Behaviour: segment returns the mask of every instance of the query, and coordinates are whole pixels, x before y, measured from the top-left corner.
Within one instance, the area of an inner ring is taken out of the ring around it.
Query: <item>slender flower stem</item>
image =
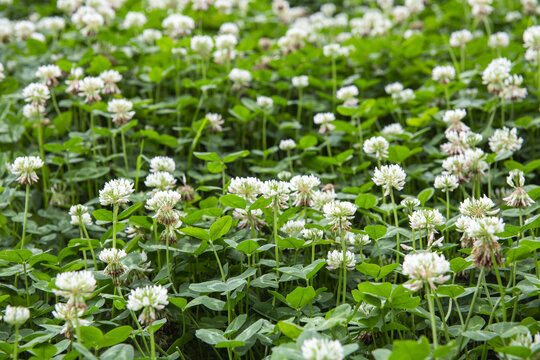
[[[80,225],[83,232],[88,242],[88,244],[90,249],[93,260],[94,266],[94,268],[97,272],[98,268],[98,267],[94,251],[92,243],[85,226],[83,222],[82,223],[82,219],[80,216],[79,221]]]
[[[339,234],[341,242],[343,260],[342,258],[343,278],[342,298],[342,302],[344,305],[346,301],[347,283],[347,276],[346,257],[346,253],[345,236],[343,236],[343,233],[340,226],[340,230]]]
[[[42,181],[44,201],[44,206],[47,207],[49,202],[48,194],[49,192],[48,186],[49,182],[48,175],[49,174],[47,165],[45,159],[44,145],[43,126],[40,118],[38,121],[38,126],[37,130],[38,134],[38,143],[39,147],[40,157],[44,164],[42,170],[43,177]]]
[[[16,360],[18,359],[18,350],[19,332],[19,325],[15,325],[14,343],[13,348],[13,359]]]
[[[430,286],[427,282],[426,285],[426,296],[427,298],[430,315],[432,334],[434,349],[438,349],[438,342],[436,324],[435,318],[435,314],[433,300],[431,296],[431,291]]]
[[[265,111],[263,111],[262,126],[262,148],[263,152],[265,152],[267,148],[266,130],[267,124],[267,115]],[[263,157],[266,157],[266,155],[263,155]]]
[[[26,262],[27,261],[23,262],[23,268],[25,284],[26,300],[26,304],[28,308],[30,305],[29,293],[28,280],[27,270],[26,266]]]
[[[113,248],[116,248],[116,232],[117,226],[116,226],[118,214],[118,208],[119,208],[118,204],[114,204],[113,207]]]
[[[93,160],[95,163],[96,159],[96,142],[95,135],[93,130],[94,124],[94,114],[92,109],[90,112],[90,131],[91,135],[92,149]]]
[[[481,267],[481,269],[473,296],[465,322],[465,323],[461,332],[462,333],[464,333],[468,328],[469,323],[472,315],[473,310],[478,294],[482,282],[484,277],[484,267]],[[462,334],[459,339],[457,348],[459,353],[461,350],[461,346],[464,338]]]
[[[186,176],[189,171],[191,167],[191,165],[193,154],[203,130],[206,126],[208,120],[205,115],[205,117],[202,122],[192,143],[188,157],[188,161],[187,165]],[[203,97],[202,95],[201,100],[202,102]]]
[[[176,289],[173,281],[172,278],[170,266],[169,249],[169,245],[170,241],[169,236],[167,236],[166,243],[166,255],[167,269],[169,281],[171,284],[174,292],[177,294],[177,290]]]
[[[124,131],[121,131],[121,136],[123,155],[125,167],[125,172],[127,178],[129,171],[129,170],[127,153],[126,148],[125,136]]]
[[[273,200],[274,204],[273,209],[274,210],[273,219],[273,234],[275,246],[276,271],[279,276],[279,271],[276,270],[279,269],[279,246],[278,241],[279,239],[277,225],[278,227],[278,217],[279,213],[278,200],[275,196]]]
[[[154,332],[152,326],[152,325],[149,326],[150,340],[150,354],[151,360],[155,360],[156,359],[155,354],[155,341]]]
[[[27,181],[26,186],[25,201],[25,205],[23,223],[23,227],[21,243],[21,249],[23,249],[25,244],[26,229],[27,223],[27,218],[29,203],[30,185]]]
[[[447,188],[445,192],[446,194],[446,221],[448,222],[450,219],[450,206],[449,191]],[[446,225],[446,240],[448,243],[449,239],[449,234],[448,225]]]
[[[335,110],[336,101],[337,85],[337,79],[336,62],[334,57],[332,57],[332,82],[333,96],[332,98],[333,110]]]
[[[330,158],[332,158],[332,154],[330,141],[329,140],[329,136],[327,136],[326,143],[327,151],[329,159]],[[332,163],[331,165],[331,170],[332,174],[335,174],[334,167]]]
[[[299,88],[299,96],[297,108],[297,122],[300,123],[301,123],[302,105],[303,96],[303,92],[302,88]]]
[[[505,323],[507,318],[506,315],[506,303],[504,298],[505,296],[505,289],[502,283],[499,270],[497,263],[497,261],[494,256],[494,254],[491,248],[490,249],[490,250],[496,277],[499,288],[500,295],[502,299],[501,304],[502,304],[503,316],[503,320]]]
[[[59,108],[58,105],[56,98],[55,93],[54,91],[50,91],[52,103],[53,103],[53,106],[59,118],[60,116],[61,118],[61,113]]]
[[[223,283],[225,283],[226,279],[222,265],[214,245],[213,242],[210,242],[213,251],[218,264],[221,276]],[[227,304],[228,320],[228,324],[230,324],[232,320],[232,315],[230,305],[230,291],[227,291],[226,295],[227,299]]]
[[[398,219],[396,206],[393,193],[393,189],[391,187],[390,192],[390,193],[393,209],[394,218],[396,230],[396,234],[397,246],[396,244],[397,251],[399,251],[400,245],[399,223]],[[399,254],[397,254],[396,257],[396,261],[399,262]]]

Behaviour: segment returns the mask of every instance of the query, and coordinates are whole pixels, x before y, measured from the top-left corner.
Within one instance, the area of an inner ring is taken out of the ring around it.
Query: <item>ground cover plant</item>
[[[0,0],[0,359],[333,359],[540,359],[540,308],[538,146],[540,83],[540,6],[536,0],[394,0],[326,2],[273,0],[67,0],[45,1]]]

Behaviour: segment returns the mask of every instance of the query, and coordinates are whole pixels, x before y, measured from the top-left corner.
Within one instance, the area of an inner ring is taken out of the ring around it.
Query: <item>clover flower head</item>
[[[60,77],[62,73],[60,68],[56,65],[46,65],[38,67],[35,76],[41,78],[43,82],[46,86],[51,87],[58,85],[58,77]]]
[[[13,306],[7,305],[4,316],[4,321],[12,325],[19,326],[25,323],[30,317],[30,312],[27,308],[19,306]]]
[[[332,340],[326,339],[312,338],[304,341],[301,348],[303,358],[306,360],[340,360],[344,359],[344,352],[343,347],[338,340]]]
[[[86,305],[83,299],[90,297],[96,286],[96,280],[92,272],[84,270],[82,271],[74,271],[61,273],[56,276],[55,284],[57,289],[54,289],[55,294],[64,297],[68,299],[68,305],[86,310]]]
[[[376,168],[372,179],[375,184],[383,187],[385,191],[384,195],[386,196],[390,194],[392,188],[396,188],[398,190],[402,190],[405,183],[406,174],[402,168],[398,165],[394,164],[392,165],[384,165],[379,168]]]
[[[152,172],[148,174],[145,180],[145,186],[149,187],[154,188],[159,191],[167,190],[172,188],[176,185],[176,180],[172,174],[168,172],[162,171],[157,172]]]
[[[320,125],[319,133],[324,134],[331,132],[331,131],[336,127],[330,123],[332,122],[336,119],[334,114],[332,113],[318,113],[314,116],[313,120],[315,124]]]
[[[246,200],[253,202],[257,199],[258,195],[262,193],[263,183],[258,179],[254,177],[250,177],[244,178],[240,177],[236,177],[231,180],[228,189],[228,193],[234,194],[243,198]]]
[[[128,298],[127,304],[127,308],[133,311],[138,311],[142,309],[142,311],[138,319],[140,323],[150,325],[156,318],[156,310],[162,310],[169,303],[167,296],[168,294],[167,289],[160,285],[141,287],[132,290]]]
[[[296,146],[296,142],[292,139],[284,139],[280,141],[279,145],[279,149],[284,151],[288,151],[293,150]]]
[[[493,201],[485,195],[482,197],[477,199],[473,198],[468,198],[463,201],[460,205],[460,214],[476,218],[482,218],[482,217],[495,215],[500,209],[491,210],[495,205]]]
[[[7,167],[12,174],[18,176],[17,181],[21,184],[31,184],[36,182],[40,179],[37,175],[36,170],[40,169],[44,164],[40,157],[33,156],[29,156],[27,157],[20,157],[16,158],[13,164],[7,163]]]
[[[446,66],[436,66],[432,71],[432,79],[442,84],[447,84],[455,78],[456,72],[453,66],[448,65]]]
[[[50,98],[50,90],[46,85],[38,83],[31,83],[23,89],[23,96],[26,102],[31,103],[37,104],[44,105],[46,100]]]
[[[287,202],[289,198],[291,189],[290,190],[290,185],[288,182],[272,180],[268,180],[263,183],[260,191],[264,197],[268,199],[271,198],[272,202],[271,206],[274,207],[276,201],[279,208],[287,208]]]
[[[353,219],[357,209],[356,205],[352,203],[345,201],[333,201],[328,203],[323,206],[323,212],[325,217],[333,227],[334,230],[348,230],[351,225],[351,219]]]
[[[71,339],[73,335],[73,329],[79,326],[86,326],[90,325],[90,321],[81,318],[85,310],[80,308],[70,306],[64,303],[57,303],[55,306],[55,310],[51,311],[54,318],[59,319],[65,321],[65,323],[61,330],[61,334],[63,334],[69,339]]]
[[[300,75],[302,76],[296,76],[292,78],[292,82],[293,86],[299,89],[302,89],[308,86],[309,84],[309,80],[308,76],[304,75]]]
[[[302,232],[305,228],[305,220],[289,220],[281,227],[281,231],[289,236],[293,236],[294,235]]]
[[[150,172],[154,173],[155,172],[166,172],[173,173],[175,170],[175,163],[173,159],[169,157],[162,156],[158,156],[153,158],[152,158],[150,162]]]
[[[133,103],[131,101],[124,99],[113,99],[107,103],[107,111],[113,113],[113,122],[119,125],[125,125],[128,121],[132,119],[136,112],[132,111],[133,107]]]
[[[330,270],[334,270],[343,267],[343,250],[334,250],[327,253],[327,268]],[[354,253],[346,249],[345,254],[345,266],[349,271],[355,268],[356,262]]]
[[[431,288],[435,289],[437,284],[441,284],[447,281],[450,277],[450,275],[443,275],[450,271],[450,263],[445,258],[443,254],[439,255],[432,252],[425,251],[419,253],[406,255],[403,264],[403,274],[409,276],[414,282],[407,284],[403,286],[412,291],[416,291],[420,289],[423,283],[427,283]]]
[[[499,154],[505,151],[515,152],[521,148],[523,142],[522,138],[518,137],[516,128],[510,129],[504,127],[501,129],[497,129],[493,135],[489,139],[489,145],[491,150],[495,153]]]
[[[87,226],[92,225],[92,219],[89,213],[88,214],[88,209],[86,206],[79,204],[71,206],[71,207],[69,211],[69,215],[71,216],[71,224],[76,226],[80,226],[82,225]]]
[[[79,95],[85,97],[85,102],[89,104],[100,101],[101,99],[100,92],[102,92],[104,88],[105,84],[103,80],[99,77],[85,77],[80,81],[79,86]]]
[[[364,152],[367,154],[373,154],[377,160],[381,160],[388,157],[388,153],[389,143],[384,137],[380,136],[376,136],[366,140],[363,145]]]
[[[313,197],[314,189],[320,185],[320,179],[313,175],[296,175],[290,179],[290,188],[292,192],[291,195],[295,197],[294,206],[310,206]]]
[[[456,189],[459,185],[459,182],[457,177],[453,175],[440,175],[435,178],[434,185],[435,188],[440,189],[444,192],[451,192]]]
[[[106,183],[103,189],[99,191],[99,201],[102,206],[113,205],[126,205],[129,201],[129,195],[134,192],[133,183],[131,180],[125,179],[115,179]]]

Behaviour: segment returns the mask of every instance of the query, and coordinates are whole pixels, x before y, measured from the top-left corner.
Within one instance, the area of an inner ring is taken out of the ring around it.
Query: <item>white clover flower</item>
[[[343,101],[345,106],[354,106],[356,105],[358,101],[356,98],[359,94],[359,92],[358,88],[354,85],[350,85],[350,86],[343,87],[338,90],[336,94],[337,99]]]
[[[528,28],[524,31],[523,36],[524,47],[529,48],[535,51],[540,51],[540,26],[536,25]]]
[[[71,217],[71,224],[77,226],[83,225],[86,226],[92,225],[92,219],[89,213],[88,214],[88,209],[86,206],[79,204],[70,207],[69,214]]]
[[[426,229],[431,232],[436,226],[440,226],[444,224],[444,218],[439,210],[435,209],[431,210],[427,209],[419,210],[413,212],[409,217],[410,224],[411,228],[416,230],[421,229]]]
[[[256,99],[257,106],[263,109],[265,109],[267,110],[273,107],[273,102],[272,98],[264,96],[257,96],[257,101]]]
[[[414,208],[417,207],[419,207],[421,205],[420,201],[416,198],[408,196],[407,195],[400,203],[400,205],[404,207],[407,211],[412,213]]]
[[[338,340],[331,340],[325,339],[313,338],[304,341],[301,348],[303,358],[306,360],[340,360],[344,359],[344,352],[343,348],[341,344]]]
[[[126,29],[135,28],[142,28],[147,21],[147,20],[146,16],[142,13],[141,12],[137,12],[129,11],[126,15],[122,24],[122,27]]]
[[[252,210],[248,212],[248,211],[241,209],[235,209],[233,212],[233,218],[239,219],[238,228],[241,229],[248,228],[252,225],[257,230],[259,230],[266,224],[262,210],[258,209]]]
[[[314,189],[320,185],[320,179],[315,176],[311,175],[298,175],[293,177],[290,181],[290,188],[292,192],[291,195],[295,197],[294,206],[310,206],[314,193]]]
[[[85,77],[79,82],[79,86],[80,96],[85,96],[85,102],[89,104],[100,101],[101,99],[100,92],[103,91],[105,84],[103,80],[99,77]]]
[[[107,265],[103,272],[106,275],[110,276],[115,286],[119,286],[121,282],[120,281],[120,276],[125,273],[129,268],[120,261],[128,255],[126,253],[124,249],[119,250],[115,248],[111,248],[109,249],[103,249],[99,255],[99,259],[107,264]]]
[[[330,44],[328,44],[323,47],[323,52],[324,56],[329,57],[335,58],[340,56],[341,52],[341,48],[340,44],[334,43]]]
[[[520,333],[514,336],[510,341],[509,346],[524,347],[534,351],[537,349],[540,344],[540,333],[535,334],[534,339],[530,331],[526,334]],[[518,357],[511,356],[500,354],[501,357],[507,356],[510,359],[517,359]],[[534,359],[534,356],[528,359]]]
[[[468,0],[469,4],[472,8],[471,12],[472,12],[473,16],[481,18],[486,16],[490,14],[493,10],[493,8],[490,4],[492,3],[492,0]]]
[[[345,242],[351,245],[352,246],[357,246],[361,247],[371,243],[371,240],[370,240],[368,235],[364,234],[356,234],[352,232],[347,232],[344,234]]]
[[[281,140],[279,144],[279,149],[284,151],[288,151],[293,150],[296,146],[296,142],[292,139],[283,139],[285,140]]]
[[[335,119],[335,115],[332,113],[326,112],[328,113],[318,113],[315,115],[313,120],[315,124],[320,125],[319,133],[324,134],[328,133],[334,130],[335,126],[331,124]]]
[[[467,43],[471,41],[473,37],[471,31],[465,29],[463,30],[456,31],[451,34],[449,42],[451,47],[465,47]]]
[[[415,254],[409,254],[405,256],[403,264],[403,274],[408,276],[414,281],[411,283],[403,286],[412,291],[416,291],[419,290],[424,282],[434,289],[436,288],[435,284],[441,284],[447,281],[450,277],[450,275],[443,275],[450,271],[450,263],[445,258],[443,254],[439,255],[428,251]]]
[[[434,185],[435,188],[440,189],[444,192],[451,192],[456,189],[459,185],[459,182],[457,177],[453,175],[440,175],[435,178]]]
[[[409,18],[411,14],[409,10],[406,6],[396,6],[391,9],[391,12],[394,23],[399,24],[403,23],[405,21]]]
[[[167,34],[174,39],[183,36],[191,34],[191,33],[195,26],[194,20],[190,17],[184,15],[178,14],[172,14],[165,18],[162,22],[162,26]]]
[[[232,35],[236,37],[239,35],[239,29],[237,25],[237,24],[229,22],[225,23],[224,23],[220,26],[219,31],[220,34],[228,34]]]
[[[103,249],[100,254],[99,257],[100,260],[108,264],[115,262],[117,262],[121,259],[127,256],[127,253],[122,249],[109,248],[111,249]]]
[[[521,86],[523,82],[523,77],[519,75],[511,75],[505,79],[503,83],[503,88],[500,95],[506,100],[513,101],[517,101],[523,99],[527,96],[527,89]]]
[[[167,297],[168,293],[166,288],[165,288],[160,285],[152,286],[140,287],[131,291],[127,303],[127,308],[133,311],[138,311],[142,309],[142,312],[139,317],[139,322],[146,325],[150,325],[156,318],[156,310],[162,310],[169,303]]]
[[[85,309],[86,305],[83,299],[90,297],[95,289],[96,285],[96,280],[90,271],[82,270],[84,271],[79,271],[65,272],[57,275],[55,282],[57,289],[54,289],[54,294],[65,297],[68,301],[68,305],[83,309]]]
[[[517,169],[515,169],[510,171],[507,177],[507,184],[515,189],[511,194],[503,199],[508,206],[515,207],[526,207],[530,206],[535,203],[532,199],[523,188],[525,181],[524,173]]]
[[[37,118],[41,118],[45,117],[45,108],[43,105],[36,103],[28,103],[30,104],[26,104],[23,108],[23,116],[24,116],[29,119]]]
[[[497,32],[491,35],[490,36],[488,42],[488,46],[492,48],[503,48],[508,47],[510,40],[509,35],[505,32]]]
[[[219,50],[232,50],[237,44],[237,40],[236,36],[229,34],[223,34],[215,37],[215,41],[216,47]]]
[[[302,75],[300,76],[296,76],[292,78],[292,85],[297,88],[300,89],[302,89],[308,86],[309,84],[309,80],[308,76]]]
[[[330,270],[334,270],[340,268],[342,268],[343,264],[343,250],[334,250],[327,253],[327,268]],[[346,249],[345,256],[345,265],[348,271],[354,269],[356,262],[354,253]]]
[[[139,39],[145,43],[149,44],[153,44],[158,40],[162,38],[162,32],[156,29],[144,29],[142,33],[139,37]]]
[[[243,178],[239,177],[234,177],[231,181],[228,187],[228,193],[234,194],[243,198],[246,200],[253,202],[257,199],[258,195],[262,193],[263,189],[263,182],[256,178],[252,177]]]
[[[506,58],[497,58],[490,62],[491,63],[487,66],[482,75],[483,84],[488,86],[488,91],[492,93],[498,94],[502,89],[504,80],[509,77],[512,65],[511,61]]]
[[[69,79],[68,78],[65,82],[68,87],[66,90],[67,93],[72,94],[78,94],[80,91],[80,81],[84,75],[84,71],[83,68],[79,67],[74,67],[70,70],[70,74]]]
[[[491,151],[498,154],[507,151],[514,152],[520,149],[523,142],[522,138],[518,137],[516,128],[510,129],[504,127],[501,129],[497,129],[493,135],[489,139],[489,144]]]
[[[4,316],[4,321],[12,325],[19,326],[25,323],[30,317],[30,312],[27,308],[19,306],[12,307],[14,306],[7,305]]]
[[[22,41],[25,40],[31,36],[35,31],[35,26],[33,22],[31,21],[25,20],[21,20],[23,21],[19,21],[15,22],[14,27],[13,26],[14,33],[17,39]]]
[[[448,127],[447,131],[455,131],[459,132],[463,131],[467,131],[470,129],[461,121],[467,114],[466,110],[462,109],[455,109],[453,110],[448,110],[444,113],[443,118],[443,122],[447,123]]]
[[[99,191],[99,201],[102,206],[113,205],[126,205],[129,201],[129,195],[134,192],[133,183],[131,180],[125,179],[115,179],[106,183],[103,189]]]
[[[447,65],[449,66],[436,66],[432,71],[432,79],[442,84],[446,84],[455,79],[456,72],[453,66]]]
[[[290,185],[288,182],[272,180],[268,180],[263,183],[260,189],[260,191],[264,197],[268,199],[271,198],[272,200],[272,208],[275,204],[276,199],[279,208],[286,208],[290,193]]]
[[[365,154],[373,154],[377,160],[381,160],[388,157],[388,153],[389,143],[384,137],[380,136],[376,136],[369,139],[364,142],[363,147]]]
[[[62,75],[61,69],[56,65],[45,65],[39,67],[36,72],[35,76],[42,79],[43,84],[49,87],[57,86],[58,82],[58,78]]]
[[[418,14],[424,10],[425,8],[424,1],[422,0],[405,0],[405,5],[409,10],[411,14]]]
[[[321,241],[324,236],[324,232],[322,230],[315,228],[309,228],[308,229],[304,229],[301,231],[302,237],[313,242]]]
[[[314,191],[312,195],[311,206],[313,209],[321,211],[325,205],[334,201],[336,197],[334,190],[330,190],[332,191]]]
[[[105,24],[105,20],[104,16],[93,8],[88,6],[82,6],[77,9],[77,11],[71,16],[71,20],[84,36],[93,36],[97,34],[100,28]]]
[[[384,196],[389,195],[392,187],[398,190],[402,190],[405,183],[406,173],[399,165],[394,164],[392,165],[384,165],[379,168],[376,168],[372,179],[375,184],[379,186],[382,186],[385,191]]]
[[[131,111],[133,107],[133,103],[125,99],[113,99],[107,103],[107,111],[113,113],[113,122],[119,125],[123,125],[127,123],[135,115],[135,111]]]
[[[333,201],[328,203],[323,206],[323,212],[325,217],[333,227],[334,230],[346,230],[350,228],[351,224],[350,220],[354,218],[354,215],[357,209],[356,205],[352,203],[344,201]]]
[[[159,172],[152,172],[148,174],[145,180],[145,186],[153,188],[157,190],[165,190],[173,188],[176,183],[176,180],[173,175],[168,172],[161,171]]]
[[[491,210],[495,205],[493,201],[484,194],[483,197],[478,199],[472,198],[468,198],[461,202],[460,207],[460,214],[476,218],[481,218],[490,215],[494,215],[498,213],[499,209]]]
[[[404,88],[402,84],[398,82],[394,82],[385,86],[385,92],[389,95],[393,95],[398,93],[402,91]]]
[[[119,94],[120,90],[116,84],[122,80],[122,75],[118,71],[114,70],[107,70],[102,72],[99,76],[104,82],[103,93],[108,95]]]
[[[467,227],[465,229],[465,233],[471,238],[478,239],[483,242],[489,242],[498,240],[499,238],[495,235],[504,231],[504,222],[502,218],[490,216],[490,217],[475,218],[471,218],[467,223]]]
[[[405,89],[403,90],[393,94],[392,95],[393,100],[397,103],[400,104],[408,103],[416,98],[416,96],[413,90],[411,89]]]
[[[281,227],[281,231],[289,236],[293,236],[294,234],[301,233],[304,229],[306,224],[305,220],[289,220]]]
[[[37,175],[36,170],[40,169],[44,164],[42,160],[38,157],[34,156],[30,156],[26,157],[20,157],[16,158],[13,164],[7,163],[7,167],[12,174],[18,176],[17,181],[21,184],[31,184],[36,182],[40,179]]]
[[[205,118],[209,121],[209,125],[212,132],[219,133],[217,132],[222,132],[223,130],[222,126],[224,123],[223,117],[219,114],[215,113],[207,113]]]
[[[51,312],[55,319],[59,319],[65,321],[65,325],[62,327],[61,334],[63,334],[69,339],[71,339],[73,334],[73,329],[79,326],[86,326],[90,325],[90,321],[81,318],[84,313],[84,309],[77,308],[64,303],[56,303],[54,311]]]
[[[173,159],[169,157],[159,156],[152,158],[150,164],[150,172],[167,172],[171,173],[175,171],[175,163]]]
[[[175,225],[179,220],[179,211],[175,209],[176,204],[180,201],[181,195],[178,191],[167,190],[165,191],[159,191],[152,195],[152,197],[146,201],[146,208],[155,212],[154,218],[160,223],[166,225]]]
[[[394,123],[384,127],[381,132],[383,135],[387,136],[391,136],[400,135],[404,133],[404,130],[400,123]]]
[[[252,81],[252,77],[251,73],[247,70],[240,69],[236,68],[233,68],[228,75],[229,79],[234,82],[234,84],[237,88],[241,88],[247,86]]]
[[[235,59],[238,53],[234,50],[220,49],[213,52],[213,58],[215,63],[222,65]]]
[[[37,104],[41,104],[41,105],[45,104],[46,100],[50,98],[50,92],[48,87],[42,84],[36,83],[31,83],[23,89],[23,95],[26,102]]]
[[[476,148],[477,149],[468,149],[462,154],[449,157],[443,161],[442,166],[446,171],[444,174],[451,174],[457,176],[460,182],[460,183],[468,181],[472,178],[476,178],[484,175],[485,171],[489,168],[487,162],[484,160],[485,156],[484,152],[480,149]]]
[[[192,50],[202,56],[205,57],[209,56],[214,46],[214,43],[212,37],[205,35],[196,35],[191,38],[191,40],[190,45]]]

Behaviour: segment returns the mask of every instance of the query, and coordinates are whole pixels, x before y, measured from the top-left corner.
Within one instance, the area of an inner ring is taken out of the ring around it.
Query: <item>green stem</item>
[[[192,143],[188,157],[187,169],[186,174],[190,171],[193,154],[203,130],[204,130],[205,127],[208,120],[205,116],[202,122]],[[203,97],[201,97],[202,101]]]
[[[40,157],[44,164],[42,169],[43,179],[42,183],[43,189],[44,202],[44,206],[47,207],[49,203],[48,192],[49,194],[49,189],[48,168],[45,159],[44,145],[43,126],[40,118],[38,121],[38,141]]]
[[[30,307],[29,291],[28,284],[28,278],[26,266],[26,262],[27,261],[23,262],[23,269],[25,281],[26,300],[26,306],[29,307]]]
[[[150,338],[150,354],[151,360],[155,360],[156,359],[155,354],[155,341],[154,332],[152,327],[150,324],[149,328]]]
[[[333,109],[335,111],[336,98],[337,88],[337,79],[336,62],[334,57],[332,57],[332,83],[333,95],[332,99]]]
[[[501,304],[502,304],[503,314],[503,321],[506,322],[506,305],[504,297],[505,297],[505,290],[501,279],[499,270],[496,259],[493,252],[491,248],[490,249],[493,265],[493,266],[495,270],[496,277],[499,288],[500,295],[502,299]]]
[[[263,111],[262,126],[262,147],[263,153],[265,152],[267,147],[266,130],[267,120],[267,116],[266,112]],[[263,155],[263,157],[266,157],[266,155]]]
[[[121,131],[121,136],[123,155],[125,167],[125,176],[128,177],[129,169],[128,164],[128,160],[126,148],[125,136],[124,131]]]
[[[394,218],[396,230],[396,234],[397,246],[396,244],[397,251],[399,252],[400,248],[400,241],[399,224],[396,206],[393,193],[393,188],[390,188],[390,193],[393,209]],[[399,253],[396,253],[396,262],[399,262]]]
[[[432,331],[432,339],[434,347],[434,349],[437,349],[438,347],[437,331],[436,327],[435,314],[433,300],[431,297],[431,291],[430,286],[427,282],[426,285],[426,296],[428,301],[428,305],[430,314],[431,327]]]
[[[15,325],[14,343],[13,350],[13,359],[16,360],[18,359],[18,350],[19,332],[19,325]]]
[[[176,294],[177,294],[177,290],[176,289],[173,281],[172,278],[170,266],[169,251],[169,244],[170,240],[168,235],[167,237],[166,242],[166,255],[167,269],[169,281],[170,282],[175,293]]]
[[[279,211],[277,195],[273,200],[274,204],[273,208],[274,212],[273,217],[273,234],[275,246],[276,271],[279,277],[279,271],[276,270],[279,269],[279,251],[278,238],[279,240],[277,225],[278,227],[278,217]]]
[[[82,218],[79,218],[79,222],[81,226],[82,230],[85,235],[86,239],[87,239],[88,243],[91,253],[93,259],[94,267],[97,272],[98,268],[98,267],[94,251],[92,243],[85,226],[83,222],[82,223]]]
[[[30,185],[27,181],[26,186],[25,201],[25,205],[23,223],[23,227],[21,243],[21,249],[23,249],[25,244],[26,229],[27,223],[27,218],[29,203]]]
[[[93,130],[94,124],[94,114],[92,109],[90,112],[90,131],[91,135],[92,149],[93,161],[96,162],[96,142],[95,135]]]
[[[473,296],[465,322],[465,323],[461,332],[461,334],[463,334],[466,330],[467,332],[468,327],[472,314],[473,310],[478,294],[480,287],[484,277],[484,267],[481,267],[481,269],[476,286]],[[460,352],[464,337],[465,336],[461,335],[459,339],[457,348],[458,352]]]
[[[118,204],[114,204],[113,207],[113,248],[116,248],[116,232],[117,226],[116,226],[118,214],[118,209],[119,205]]]
[[[210,242],[213,251],[217,262],[219,267],[220,272],[223,283],[226,283],[226,279],[222,265],[214,245],[213,242]],[[228,324],[230,324],[232,320],[232,317],[230,305],[230,291],[227,291],[226,295],[227,299],[227,304],[228,320]]]
[[[341,226],[339,234],[341,242],[342,250],[342,258],[343,256],[342,262],[343,274],[342,303],[345,304],[346,302],[347,282],[347,274],[346,257],[346,253],[345,236],[342,236],[343,232],[341,230]]]

